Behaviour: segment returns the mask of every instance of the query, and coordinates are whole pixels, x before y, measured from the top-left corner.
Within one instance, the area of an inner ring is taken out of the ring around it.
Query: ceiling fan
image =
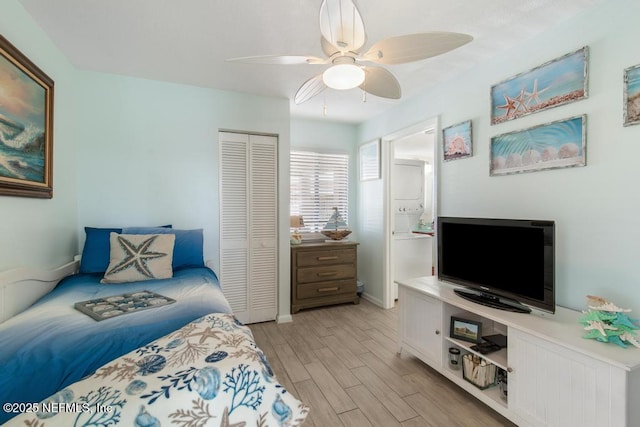
[[[327,58],[312,56],[282,55],[271,55],[234,58],[227,60],[249,63],[292,65],[299,64],[332,64],[324,72],[309,79],[295,92],[294,103],[300,104],[316,96],[328,87],[341,90],[359,87],[364,91],[376,96],[398,100],[401,96],[400,83],[386,68],[369,64],[399,64],[417,61],[442,54],[470,42],[474,38],[465,34],[449,32],[432,32],[411,34],[386,38],[374,44],[365,53],[359,53],[366,41],[366,35],[362,18],[353,0],[322,0],[319,16],[322,49]]]

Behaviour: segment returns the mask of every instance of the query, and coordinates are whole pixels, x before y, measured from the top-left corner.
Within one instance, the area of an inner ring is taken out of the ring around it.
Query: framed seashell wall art
[[[560,168],[586,166],[586,115],[582,115],[532,127],[524,130],[506,133],[492,137],[490,149],[490,175],[495,176]]]

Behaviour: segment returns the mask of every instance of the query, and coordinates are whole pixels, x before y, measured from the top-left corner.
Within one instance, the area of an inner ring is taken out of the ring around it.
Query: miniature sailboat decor
[[[339,211],[337,207],[332,208],[334,211],[330,218],[323,229],[321,234],[323,234],[331,239],[331,241],[338,241],[342,240],[352,232],[348,229],[347,225]]]

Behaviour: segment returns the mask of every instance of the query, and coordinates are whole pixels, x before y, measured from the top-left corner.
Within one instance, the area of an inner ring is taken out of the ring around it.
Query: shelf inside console
[[[472,343],[467,342],[449,337],[445,337],[445,339],[458,347],[463,349],[468,352],[475,354],[483,358],[499,367],[504,370],[507,370],[507,348],[502,348],[501,350],[487,354],[482,354],[471,349]]]

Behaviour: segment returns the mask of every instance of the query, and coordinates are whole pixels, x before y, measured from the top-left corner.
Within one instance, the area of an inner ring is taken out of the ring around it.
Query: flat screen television
[[[555,225],[554,221],[538,220],[438,217],[437,230],[438,279],[463,286],[454,291],[462,297],[492,307],[519,312],[531,312],[531,307],[553,313],[555,309]]]

